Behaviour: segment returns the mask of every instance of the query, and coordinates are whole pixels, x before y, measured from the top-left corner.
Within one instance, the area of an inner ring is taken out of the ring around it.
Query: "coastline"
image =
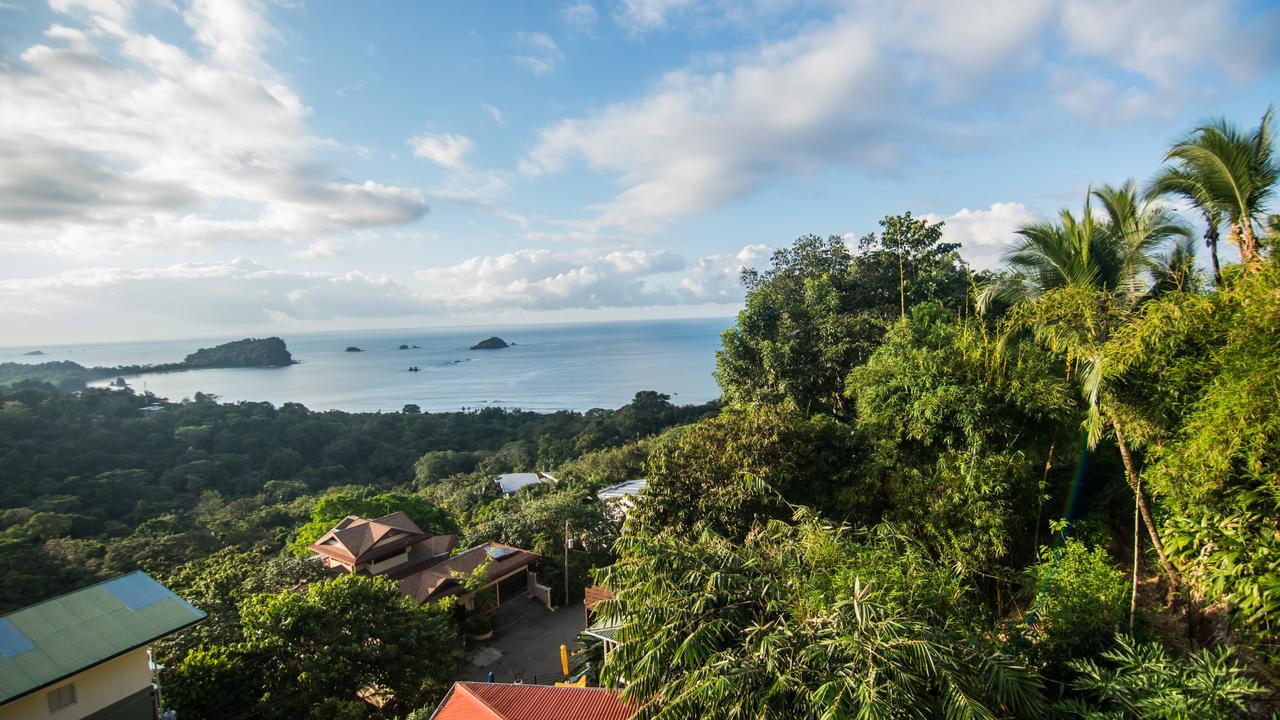
[[[296,364],[272,368],[185,369],[179,372],[127,375],[128,385],[137,392],[147,391],[176,402],[200,392],[216,396],[223,402],[299,403],[314,411],[395,412],[412,403],[427,413],[496,407],[541,412],[574,411],[622,407],[640,390],[653,390],[670,395],[675,404],[703,403],[720,397],[713,374],[720,333],[734,322],[729,318],[657,321],[647,320],[499,328],[438,329],[412,334],[396,330],[353,334],[319,333],[284,337]],[[67,359],[84,364],[95,355],[114,361],[136,350],[171,357],[194,350],[189,340],[140,344],[124,343],[88,348],[81,354],[59,355],[48,346],[43,361]],[[468,349],[477,341],[496,333],[513,344],[499,352]],[[106,387],[115,375],[88,383],[90,387]],[[362,353],[344,352],[351,345],[362,347]],[[401,343],[421,347],[400,350]]]

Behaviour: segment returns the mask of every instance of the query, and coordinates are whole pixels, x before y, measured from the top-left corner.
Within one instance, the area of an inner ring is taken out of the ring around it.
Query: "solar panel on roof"
[[[138,648],[205,618],[204,614],[140,571],[124,577],[97,584],[15,611],[0,618],[0,705],[32,692],[47,684],[103,662],[126,651]]]
[[[31,640],[8,619],[0,618],[0,653],[6,658],[11,658],[36,648]]]
[[[144,575],[132,574],[111,580],[103,584],[103,588],[113,595],[131,610],[136,611],[174,596],[165,588]]]
[[[491,546],[486,549],[486,553],[494,560],[501,560],[516,554],[516,550],[510,548],[498,546]]]

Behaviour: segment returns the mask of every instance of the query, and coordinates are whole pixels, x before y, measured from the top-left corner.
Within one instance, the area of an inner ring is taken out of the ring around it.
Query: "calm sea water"
[[[712,376],[720,333],[734,323],[728,318],[459,329],[370,331],[295,334],[283,337],[298,364],[281,369],[208,369],[127,377],[130,386],[177,401],[198,392],[213,393],[223,401],[299,402],[314,410],[397,411],[410,402],[425,411],[445,411],[494,406],[540,411],[616,408],[627,403],[639,389],[669,393],[675,403],[702,403],[720,395]],[[30,347],[0,349],[0,361],[40,362],[66,359],[88,366],[111,366],[179,361],[193,350],[240,338],[225,337],[200,340],[124,343],[40,348],[45,356],[23,357]],[[472,351],[468,347],[494,334],[515,345],[502,350]],[[363,353],[344,352],[349,345],[361,348]],[[400,344],[420,347],[400,351]]]

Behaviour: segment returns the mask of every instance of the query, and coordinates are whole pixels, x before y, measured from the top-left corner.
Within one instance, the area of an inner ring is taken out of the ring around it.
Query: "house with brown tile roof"
[[[527,595],[532,587],[538,587],[529,572],[529,566],[541,557],[536,553],[498,543],[485,543],[451,556],[455,535],[428,536],[402,511],[371,520],[349,515],[307,547],[328,568],[340,572],[385,576],[398,582],[402,593],[420,602],[434,601],[449,596],[459,596],[465,606],[470,607],[474,592],[493,588],[498,604]],[[482,587],[468,591],[464,582],[482,565],[486,568]]]
[[[456,682],[432,715],[430,720],[627,720],[639,709],[623,703],[619,691],[610,689],[472,682]]]
[[[430,536],[424,532],[403,512],[398,511],[372,520],[351,516],[345,517],[308,547],[326,567],[351,573],[360,572],[372,575],[391,574],[404,574],[407,569],[424,567],[447,559],[453,547],[454,535]]]
[[[481,589],[494,588],[499,605],[528,593],[530,584],[529,566],[540,558],[540,554],[499,543],[484,543],[453,556],[444,561],[431,565],[403,578],[399,583],[402,593],[421,602],[428,602],[452,595],[463,596],[464,605],[473,591],[468,591],[464,585],[466,579],[479,567],[485,566],[485,582]]]

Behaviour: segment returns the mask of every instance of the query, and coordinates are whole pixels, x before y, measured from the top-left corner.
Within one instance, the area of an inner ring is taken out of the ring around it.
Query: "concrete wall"
[[[146,648],[141,648],[87,670],[49,687],[34,692],[0,707],[0,720],[78,720],[128,697],[148,687],[152,681],[149,657]],[[77,702],[50,714],[47,697],[48,693],[68,683],[74,683]]]
[[[551,589],[547,586],[539,583],[536,573],[529,571],[528,576],[528,592],[531,596],[544,604],[548,610],[552,610]]]

